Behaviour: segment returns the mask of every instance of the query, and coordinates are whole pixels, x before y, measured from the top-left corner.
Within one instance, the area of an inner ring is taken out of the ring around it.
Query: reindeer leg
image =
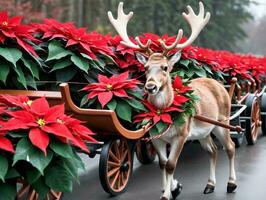
[[[170,152],[166,166],[167,180],[166,189],[161,200],[167,200],[170,198],[171,192],[171,185],[173,178],[174,170],[175,172],[177,162],[184,145],[186,138],[185,136],[175,136],[173,140],[172,140]]]
[[[210,155],[210,176],[207,184],[205,188],[203,193],[206,194],[208,194],[214,192],[216,181],[215,174],[216,164],[217,152],[217,148],[213,140],[210,135],[207,138],[200,140],[200,143],[203,149],[207,151]]]
[[[227,192],[230,193],[234,192],[234,191],[237,187],[236,180],[235,167],[234,163],[235,157],[235,145],[233,141],[231,139],[229,130],[219,127],[215,127],[214,131],[213,131],[214,133],[217,137],[224,147],[228,156],[229,160],[229,179],[227,187]]]
[[[162,193],[164,193],[166,185],[167,180],[166,179],[166,169],[165,169],[167,161],[167,152],[166,147],[167,145],[163,140],[157,139],[153,140],[152,141],[153,145],[157,152],[159,159],[159,164],[162,174]]]

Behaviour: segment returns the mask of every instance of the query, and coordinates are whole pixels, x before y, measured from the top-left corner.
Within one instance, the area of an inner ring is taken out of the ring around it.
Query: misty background
[[[210,22],[200,35],[195,44],[202,47],[217,49],[228,50],[243,53],[250,53],[258,55],[266,55],[266,0],[202,0],[207,11],[211,12],[212,16]],[[110,10],[116,15],[118,3],[122,0],[0,0],[0,11],[8,11],[11,16],[18,15],[24,16],[24,23],[36,22],[40,22],[45,18],[54,18],[61,22],[72,21],[79,27],[87,27],[89,32],[95,30],[103,34],[109,33],[113,35],[117,34],[109,23],[106,12]],[[189,36],[190,30],[182,16],[182,12],[186,10],[186,5],[191,5],[196,12],[198,12],[198,0],[124,0],[124,8],[125,12],[134,11],[134,16],[128,24],[128,31],[130,36],[136,36],[144,32],[151,32],[160,35],[167,34],[171,36],[177,34],[178,29],[181,28],[185,31],[185,36]]]

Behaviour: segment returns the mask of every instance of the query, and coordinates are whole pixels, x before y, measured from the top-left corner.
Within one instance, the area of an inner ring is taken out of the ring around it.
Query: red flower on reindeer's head
[[[183,112],[185,111],[181,109],[172,104],[170,107],[163,109],[158,109],[156,108],[151,104],[147,101],[146,100],[142,103],[148,108],[148,112],[142,113],[139,114],[134,117],[135,118],[134,123],[142,122],[143,120],[152,121],[154,125],[161,121],[165,123],[172,124],[173,122],[170,113],[175,111],[176,112]]]
[[[176,76],[175,80],[174,81],[172,87],[173,85],[174,95],[174,100],[173,104],[177,106],[182,106],[183,104],[184,103],[188,101],[189,99],[186,97],[182,95],[184,94],[188,91],[192,89],[191,87],[183,85],[182,80],[179,76]]]
[[[126,89],[132,89],[136,88],[138,84],[140,84],[139,80],[133,79],[128,79],[129,75],[128,71],[118,75],[113,75],[113,76],[109,78],[100,74],[98,75],[98,79],[99,83],[92,83],[88,85],[84,88],[82,90],[90,92],[88,96],[89,100],[97,96],[102,108],[109,102],[110,102],[113,97],[113,96],[120,97],[130,98],[126,92]]]

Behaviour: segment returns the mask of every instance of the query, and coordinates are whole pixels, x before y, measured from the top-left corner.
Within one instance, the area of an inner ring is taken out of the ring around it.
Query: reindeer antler
[[[123,2],[120,2],[118,6],[117,17],[115,20],[111,12],[112,11],[108,11],[108,17],[111,23],[114,27],[122,39],[121,44],[125,45],[125,46],[146,51],[150,54],[152,54],[153,53],[151,49],[150,48],[151,40],[149,39],[146,44],[142,44],[137,36],[136,38],[135,38],[138,44],[139,45],[134,44],[129,38],[127,32],[127,27],[128,21],[132,18],[133,14],[132,10],[129,14],[126,15],[123,10]]]
[[[205,26],[208,22],[210,18],[210,14],[211,13],[207,12],[205,18],[204,16],[205,12],[204,7],[202,2],[199,2],[199,13],[200,14],[196,15],[193,10],[190,6],[187,6],[188,12],[188,14],[184,13],[183,12],[183,16],[185,19],[189,24],[191,28],[191,34],[188,40],[185,42],[181,44],[178,44],[178,43],[182,37],[183,33],[183,31],[181,28],[179,31],[175,41],[172,45],[168,46],[167,46],[163,40],[162,43],[161,43],[164,49],[165,49],[164,54],[165,55],[171,50],[175,48],[182,49],[192,44],[198,36],[201,31]]]

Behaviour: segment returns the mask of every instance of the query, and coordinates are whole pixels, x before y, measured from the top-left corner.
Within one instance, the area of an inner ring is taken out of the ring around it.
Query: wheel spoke
[[[127,148],[123,155],[121,160],[122,164],[125,160],[128,154],[128,150]]]
[[[110,147],[109,154],[114,161],[118,163],[120,163],[120,161],[112,151]]]
[[[115,141],[112,146],[113,147],[114,147],[115,154],[118,159],[120,160],[121,158],[120,153],[118,147],[117,141]]]
[[[113,170],[108,171],[107,176],[110,177],[114,175],[118,170],[119,172],[120,167],[116,167],[116,168],[111,169]]]
[[[30,186],[26,184],[23,184],[22,188],[17,192],[17,198],[21,198],[30,188]]]
[[[111,187],[114,188],[114,186],[119,175],[119,171],[117,172],[116,173],[116,174],[114,178],[111,183]]]
[[[108,165],[114,167],[120,167],[120,164],[115,162],[109,161],[108,160]]]

